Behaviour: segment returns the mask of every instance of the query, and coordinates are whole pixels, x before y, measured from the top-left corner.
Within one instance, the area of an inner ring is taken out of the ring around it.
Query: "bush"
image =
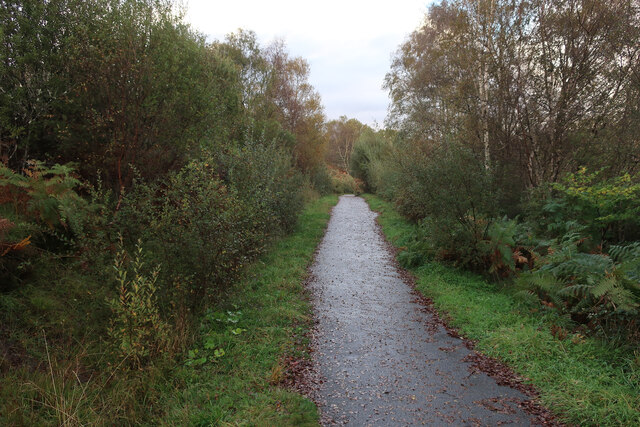
[[[327,165],[323,164],[315,168],[310,174],[310,178],[311,184],[316,191],[321,195],[327,195],[333,193],[332,179],[331,174]]]
[[[154,261],[163,265],[162,283],[171,284],[175,278],[193,277],[190,293],[192,304],[200,301],[203,296],[216,294],[231,284],[243,267],[262,252],[271,237],[292,230],[303,203],[303,177],[293,169],[288,155],[269,144],[249,142],[240,147],[206,160],[193,161],[179,171],[156,183],[148,183],[138,180],[124,198],[116,219],[119,228],[132,239],[142,239]],[[163,298],[171,299],[169,289],[163,289]]]
[[[388,177],[389,169],[389,162],[392,151],[392,146],[388,138],[381,132],[375,132],[370,129],[366,128],[362,133],[354,145],[353,151],[350,160],[351,173],[356,179],[360,179],[363,183],[363,188],[372,192],[378,192],[382,190]]]
[[[620,243],[627,241],[640,239],[640,178],[627,174],[607,179],[601,179],[602,171],[589,174],[585,168],[581,168],[578,172],[565,176],[562,181],[544,186],[534,192],[528,207],[528,214],[530,221],[539,224],[540,231],[559,238],[577,223],[583,226],[593,247]]]
[[[356,179],[346,172],[342,171],[338,169],[330,168],[331,177],[331,181],[332,189],[333,193],[340,194],[352,194],[359,195],[362,191],[362,181]]]
[[[242,147],[232,150],[218,159],[210,159],[209,162],[218,162],[225,171],[225,182],[242,200],[252,210],[254,215],[260,215],[257,221],[264,226],[263,234],[289,233],[293,230],[304,203],[302,189],[304,180],[302,174],[293,168],[290,154],[283,148],[279,148],[274,141],[267,143],[259,141],[247,140]]]
[[[156,267],[149,275],[144,274],[143,252],[142,245],[138,241],[133,259],[129,261],[121,240],[119,250],[116,256],[114,264],[118,286],[117,297],[108,301],[113,313],[113,318],[108,333],[115,347],[117,360],[128,360],[127,366],[140,370],[157,357],[165,347],[168,341],[168,326],[160,317],[156,297],[156,283],[160,266]]]
[[[472,152],[460,146],[452,144],[427,150],[423,147],[404,145],[399,147],[394,160],[393,170],[386,185],[388,192],[394,195],[393,200],[401,213],[416,221],[423,221],[422,227],[432,242],[430,252],[436,258],[453,261],[457,264],[479,270],[486,267],[488,233],[498,213],[494,202],[496,198],[490,174]]]
[[[203,162],[192,162],[180,171],[155,184],[148,184],[138,180],[125,196],[117,216],[118,227],[130,238],[144,241],[153,262],[164,265],[161,282],[168,284],[178,277],[194,277],[194,288],[188,291],[195,302],[210,292],[217,292],[231,282],[248,259],[260,252],[264,244],[260,239],[263,225],[254,220],[255,215],[216,175],[211,164]],[[168,289],[162,289],[163,297],[170,297]]]

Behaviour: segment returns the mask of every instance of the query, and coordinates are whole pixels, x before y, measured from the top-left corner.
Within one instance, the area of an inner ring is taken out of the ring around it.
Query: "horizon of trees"
[[[420,150],[426,152],[440,144],[457,141],[470,148],[496,176],[523,189],[536,187],[546,182],[559,180],[563,175],[584,165],[593,170],[606,166],[608,176],[639,171],[640,121],[638,102],[640,96],[639,39],[640,18],[638,2],[631,0],[570,0],[559,2],[548,0],[453,0],[436,3],[431,6],[422,27],[413,32],[396,53],[384,83],[392,99],[387,125],[398,130]]]

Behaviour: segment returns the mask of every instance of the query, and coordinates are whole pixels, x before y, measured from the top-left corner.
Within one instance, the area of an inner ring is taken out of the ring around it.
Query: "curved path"
[[[461,360],[470,353],[461,340],[448,335],[445,329],[418,303],[409,285],[403,281],[383,238],[379,235],[374,213],[362,198],[344,195],[334,209],[325,237],[319,247],[311,270],[313,279],[310,284],[314,297],[314,308],[317,324],[313,339],[315,364],[323,381],[317,395],[324,424],[375,425],[529,425],[534,421],[514,403],[528,399],[525,395],[508,387],[498,386],[494,380],[482,373],[471,373],[469,364]]]

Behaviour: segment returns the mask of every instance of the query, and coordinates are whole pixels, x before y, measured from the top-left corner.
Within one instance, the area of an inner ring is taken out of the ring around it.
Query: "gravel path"
[[[324,424],[375,425],[530,425],[533,419],[513,402],[528,400],[527,396],[513,389],[499,385],[484,373],[473,373],[469,364],[461,360],[471,352],[460,339],[452,337],[417,300],[411,289],[394,266],[393,259],[383,238],[379,235],[374,213],[362,198],[344,195],[334,209],[325,237],[319,247],[311,270],[313,279],[311,284],[317,327],[313,338],[314,362],[323,383],[316,392]]]

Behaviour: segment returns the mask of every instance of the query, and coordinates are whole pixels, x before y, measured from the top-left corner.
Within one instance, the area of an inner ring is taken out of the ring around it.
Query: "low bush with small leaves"
[[[331,182],[333,193],[340,194],[352,194],[359,195],[362,191],[362,181],[353,177],[349,173],[336,169],[330,169],[331,177]]]
[[[168,327],[165,321],[161,318],[156,298],[157,281],[160,265],[148,272],[144,272],[143,250],[139,241],[136,247],[133,259],[129,259],[129,255],[123,247],[121,242],[114,263],[117,285],[117,297],[109,300],[109,305],[114,313],[108,333],[115,347],[116,358],[127,362],[126,365],[139,369],[143,368],[165,350],[168,340]]]
[[[331,175],[329,169],[326,165],[321,165],[316,168],[311,172],[310,177],[310,182],[314,189],[321,195],[327,195],[333,192]]]
[[[248,141],[242,146],[202,160],[194,160],[179,171],[171,173],[163,180],[153,183],[138,181],[125,196],[116,217],[117,226],[130,239],[142,239],[151,258],[162,265],[160,295],[165,304],[175,299],[171,289],[176,278],[190,277],[189,305],[197,305],[206,296],[214,296],[228,287],[247,264],[263,251],[271,238],[290,231],[295,226],[298,214],[303,206],[303,177],[294,169],[287,154],[271,144]]]

